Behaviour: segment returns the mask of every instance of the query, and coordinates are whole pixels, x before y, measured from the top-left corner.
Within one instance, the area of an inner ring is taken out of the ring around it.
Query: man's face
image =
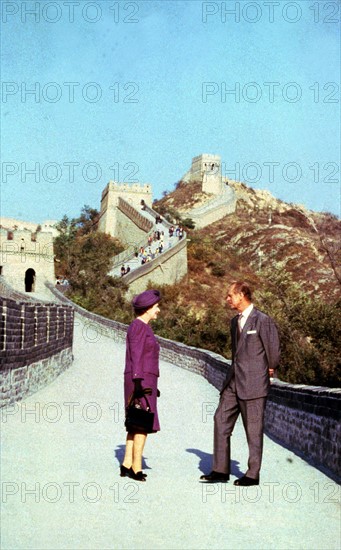
[[[229,288],[226,298],[226,301],[228,305],[229,305],[231,309],[235,309],[239,311],[241,311],[241,303],[242,305],[244,299],[244,295],[240,292],[236,292],[233,285]]]

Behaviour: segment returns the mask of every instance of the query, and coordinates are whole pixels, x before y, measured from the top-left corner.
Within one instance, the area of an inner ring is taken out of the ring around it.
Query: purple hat
[[[155,304],[161,300],[161,295],[159,291],[158,290],[150,289],[152,290],[147,290],[138,295],[133,298],[132,303],[134,309],[146,309],[153,306]]]

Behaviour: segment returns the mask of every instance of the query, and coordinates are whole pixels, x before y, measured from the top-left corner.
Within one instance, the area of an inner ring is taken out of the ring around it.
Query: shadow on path
[[[189,453],[195,454],[199,459],[198,469],[204,474],[209,473],[212,469],[212,455],[208,453],[202,451],[198,449],[189,448],[185,450]],[[237,477],[241,477],[245,473],[240,470],[239,466],[239,462],[231,459],[231,470],[230,474]]]
[[[123,462],[125,451],[125,444],[121,445],[118,445],[116,449],[115,450],[115,457],[119,465],[121,465]],[[147,465],[146,460],[143,456],[142,461],[142,469],[145,470],[152,469]]]

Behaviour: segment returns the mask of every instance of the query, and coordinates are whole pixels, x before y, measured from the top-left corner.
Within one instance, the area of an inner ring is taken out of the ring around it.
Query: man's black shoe
[[[249,476],[244,476],[234,481],[234,485],[239,486],[252,486],[259,485],[259,478],[256,479],[248,477]]]
[[[211,473],[206,475],[202,475],[200,478],[200,481],[209,482],[213,483],[216,482],[220,482],[225,483],[230,480],[229,479],[229,474],[222,473],[214,471],[211,471]]]

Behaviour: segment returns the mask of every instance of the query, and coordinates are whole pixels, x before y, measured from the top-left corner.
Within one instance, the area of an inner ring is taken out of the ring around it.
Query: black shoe
[[[224,483],[228,481],[229,481],[229,474],[222,473],[214,471],[210,471],[212,472],[209,474],[203,475],[200,477],[200,481],[209,482],[220,482]]]
[[[127,468],[123,465],[121,465],[120,468],[120,476],[123,477],[130,477],[132,469],[133,468]],[[147,474],[143,473],[144,476],[147,477]],[[133,473],[134,475],[134,472]]]
[[[252,486],[259,485],[259,478],[255,479],[244,475],[244,476],[234,481],[234,485],[239,486]]]
[[[130,468],[129,473],[129,477],[134,480],[137,481],[145,482],[146,480],[146,474],[145,474],[141,471],[135,473],[132,468]]]
[[[120,468],[120,476],[123,477],[129,476],[130,472],[130,468],[126,468],[124,465],[121,465]]]

